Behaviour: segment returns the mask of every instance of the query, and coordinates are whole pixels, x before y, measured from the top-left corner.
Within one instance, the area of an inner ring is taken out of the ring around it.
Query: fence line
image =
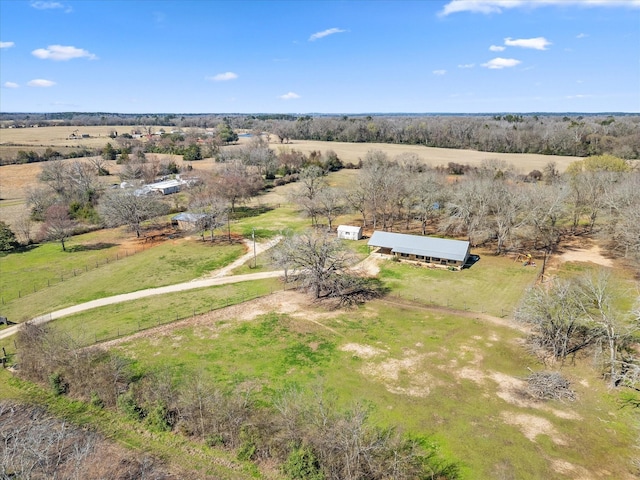
[[[48,278],[40,284],[32,283],[31,288],[22,290],[18,290],[18,296],[11,298],[4,296],[0,297],[0,306],[15,300],[27,297],[39,291],[59,284],[65,281],[88,272],[129,257],[142,252],[153,245],[146,243],[132,249],[124,249],[124,253],[117,252],[114,258],[108,256],[90,263],[85,263],[84,268],[75,268],[70,271],[63,272],[53,277]]]
[[[439,295],[428,294],[423,296],[412,295],[397,293],[393,293],[388,299],[395,298],[401,300],[409,301],[419,305],[446,308],[454,310],[474,312],[502,318],[508,317],[513,315],[513,310],[510,308],[505,308],[498,305],[488,305],[472,300],[462,299],[455,297],[450,297]]]
[[[260,298],[266,297],[274,293],[273,288],[271,291],[263,293],[255,293],[243,294],[225,298],[210,303],[208,308],[198,310],[191,308],[187,311],[178,312],[174,310],[163,318],[151,319],[151,323],[147,320],[138,320],[137,325],[132,328],[119,327],[115,333],[108,334],[104,336],[99,336],[94,333],[93,344],[97,344],[132,335],[136,333],[201,315],[225,308],[230,306],[237,305]],[[285,286],[284,290],[295,288]]]

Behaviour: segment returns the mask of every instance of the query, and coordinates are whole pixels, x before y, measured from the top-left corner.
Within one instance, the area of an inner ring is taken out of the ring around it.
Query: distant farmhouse
[[[337,237],[341,239],[354,240],[360,240],[362,237],[362,227],[353,226],[349,225],[339,225],[337,229]]]
[[[377,253],[394,256],[399,259],[428,264],[435,266],[461,268],[465,265],[470,255],[470,245],[468,241],[462,241],[423,236],[393,233],[380,231],[375,231],[368,242],[369,247],[377,248]]]

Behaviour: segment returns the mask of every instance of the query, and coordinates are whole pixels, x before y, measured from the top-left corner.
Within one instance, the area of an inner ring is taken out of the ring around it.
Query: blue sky
[[[640,112],[640,0],[532,0],[358,1],[128,1],[0,0],[0,112],[54,112],[65,111],[141,113],[356,113],[603,112]]]

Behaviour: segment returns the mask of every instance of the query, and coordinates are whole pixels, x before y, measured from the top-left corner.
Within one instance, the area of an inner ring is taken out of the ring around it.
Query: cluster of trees
[[[69,150],[63,153],[48,146],[43,153],[39,153],[33,150],[19,150],[14,158],[0,158],[0,165],[11,164],[20,164],[40,162],[44,162],[57,159],[70,158],[76,158],[89,157],[100,153],[100,149],[92,149],[84,147]]]
[[[0,120],[4,123],[51,125],[120,125],[216,128],[222,125],[231,129],[244,129],[274,133],[283,144],[295,139],[353,142],[371,142],[409,144],[498,152],[585,156],[609,153],[625,159],[640,159],[639,117],[635,115],[547,115],[541,114],[521,115],[423,115],[419,116],[401,115],[336,116],[284,115],[200,115],[176,114],[165,115],[60,113],[56,114],[0,114]],[[219,131],[219,138],[224,139],[225,135]]]
[[[526,116],[505,115],[501,116],[432,116],[410,117],[404,116],[346,117],[299,117],[295,120],[271,120],[256,123],[264,130],[274,133],[283,144],[295,139],[350,142],[354,143],[368,142],[423,145],[434,147],[469,149],[492,152],[527,153],[580,156],[597,155],[608,153],[627,159],[640,159],[639,116],[596,116],[582,117],[540,116],[536,115]]]
[[[610,156],[593,157],[577,162],[563,175],[559,174],[553,163],[549,163],[543,172],[533,171],[526,177],[516,174],[512,166],[497,160],[486,160],[479,168],[469,169],[466,174],[451,178],[446,170],[426,167],[415,156],[403,154],[391,160],[385,152],[371,150],[364,158],[357,178],[346,188],[328,187],[321,171],[313,168],[302,169],[300,183],[293,196],[296,202],[316,226],[321,218],[331,225],[337,214],[346,210],[359,213],[364,227],[387,230],[398,229],[427,231],[448,235],[465,236],[473,244],[493,244],[497,253],[526,248],[540,249],[551,253],[564,233],[592,232],[596,230],[610,242],[612,250],[631,259],[640,259],[640,224],[637,220],[638,213],[640,173],[623,160]]]
[[[200,374],[187,374],[176,380],[167,369],[134,375],[127,359],[98,348],[80,349],[72,337],[44,326],[25,324],[17,339],[20,368],[19,373],[23,378],[48,386],[57,395],[67,395],[98,407],[113,409],[138,421],[150,431],[173,431],[189,438],[232,451],[242,460],[277,462],[286,478],[361,480],[422,478],[443,480],[459,478],[458,465],[442,461],[437,454],[437,446],[425,439],[407,436],[396,429],[376,427],[368,419],[368,410],[358,403],[345,410],[337,407],[335,399],[321,391],[306,392],[294,389],[281,392],[265,397],[245,385],[225,390]]]
[[[563,362],[567,357],[585,349],[592,349],[612,387],[623,386],[631,388],[636,391],[640,389],[640,364],[633,348],[637,340],[635,335],[640,329],[640,296],[633,310],[625,311],[617,307],[620,303],[612,280],[606,272],[601,271],[597,274],[581,276],[568,279],[554,279],[551,284],[534,287],[527,292],[516,314],[516,318],[532,327],[533,334],[528,341],[536,352]]]

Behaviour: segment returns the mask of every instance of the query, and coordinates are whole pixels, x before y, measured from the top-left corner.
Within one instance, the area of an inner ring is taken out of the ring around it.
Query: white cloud
[[[77,58],[87,58],[91,60],[97,59],[97,56],[85,50],[71,46],[53,45],[49,45],[46,49],[42,48],[32,51],[32,54],[38,58],[43,59],[48,59],[56,61],[65,61]]]
[[[498,52],[499,51],[503,51],[507,48],[503,46],[491,45],[489,48],[490,51]]]
[[[9,48],[13,47],[15,44],[15,43],[11,41],[5,42],[0,41],[0,49]]]
[[[579,34],[575,37],[579,39],[580,39],[588,37],[588,34],[582,33]]]
[[[56,83],[52,81],[44,79],[35,79],[28,82],[27,85],[31,87],[50,87],[55,85]]]
[[[435,70],[432,72],[434,75],[441,76],[445,75],[447,72],[446,70],[442,69],[437,69],[439,70]]]
[[[30,6],[34,8],[39,10],[60,9],[64,9],[66,13],[73,11],[71,7],[60,2],[50,1],[35,0],[30,2]]]
[[[578,99],[589,98],[593,97],[593,95],[583,94],[578,94],[574,95],[569,95],[564,98],[571,99]]]
[[[325,37],[331,35],[339,33],[343,33],[347,31],[347,30],[336,28],[331,28],[326,30],[312,34],[309,38],[309,41],[314,41]]]
[[[18,84],[14,82],[7,81],[2,85],[6,88],[19,88],[19,84]]]
[[[525,48],[529,48],[539,50],[546,50],[547,45],[548,46],[552,44],[546,38],[542,37],[538,37],[526,39],[512,39],[508,37],[505,40],[505,45],[510,46]]]
[[[233,72],[223,72],[225,73],[220,73],[214,76],[208,77],[206,77],[207,80],[214,81],[227,81],[234,80],[238,78],[237,74]]]
[[[460,64],[459,63],[458,68],[468,69],[476,67],[475,66],[475,64],[473,63],[469,64]]]
[[[521,61],[514,59],[510,59],[498,57],[493,59],[486,63],[482,64],[482,66],[491,69],[500,69],[514,67],[521,63]]]
[[[289,92],[285,94],[278,97],[283,100],[289,100],[301,98],[299,97],[301,96],[293,92]]]
[[[462,12],[481,13],[485,14],[502,13],[504,10],[516,8],[532,8],[557,5],[565,7],[569,6],[588,7],[617,7],[640,8],[640,0],[452,0],[447,3],[439,14],[441,16]]]

